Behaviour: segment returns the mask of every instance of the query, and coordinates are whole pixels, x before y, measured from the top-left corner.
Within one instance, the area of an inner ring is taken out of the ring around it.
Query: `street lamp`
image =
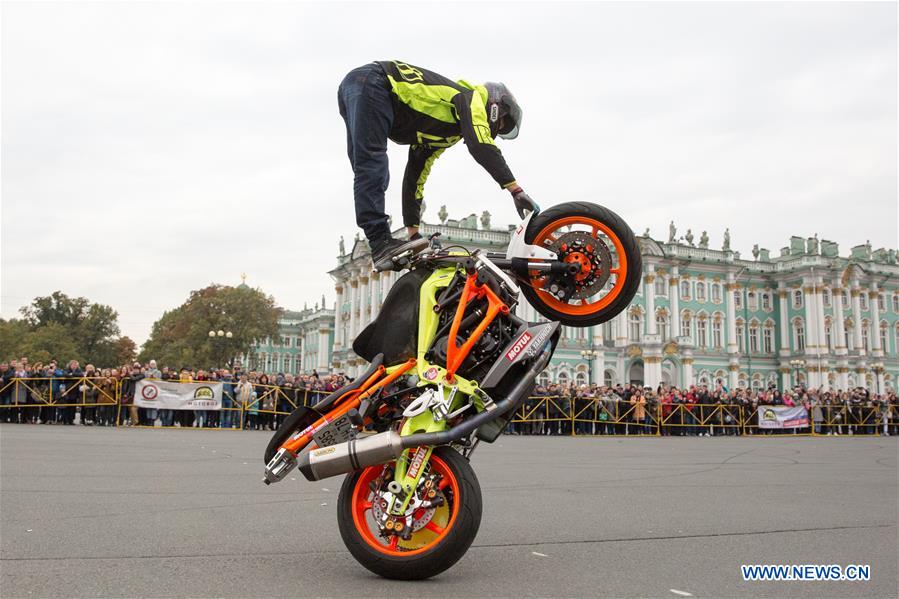
[[[217,362],[216,367],[221,366],[220,362],[223,360],[223,356],[227,348],[227,344],[226,339],[229,340],[233,338],[233,332],[220,329],[218,330],[210,330],[207,335],[217,348]]]
[[[789,361],[794,371],[794,386],[799,386],[799,380],[798,378],[799,370],[805,366],[805,361],[800,359],[794,359]]]
[[[593,384],[592,368],[593,370],[593,360],[599,355],[598,351],[591,349],[586,349],[579,352],[582,358],[587,361],[588,369],[588,386]]]

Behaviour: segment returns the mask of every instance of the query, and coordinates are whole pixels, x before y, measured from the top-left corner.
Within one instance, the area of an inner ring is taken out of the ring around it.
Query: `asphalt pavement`
[[[67,426],[1,425],[0,430],[0,597],[382,597],[897,597],[897,521],[899,517],[899,444],[896,437],[604,438],[502,437],[494,445],[480,445],[472,460],[484,494],[484,517],[475,543],[459,564],[432,580],[410,583],[381,580],[357,564],[344,548],[337,529],[335,511],[339,477],[309,484],[299,473],[269,488],[262,484],[262,455],[269,433],[228,431],[107,429]],[[740,565],[769,564],[870,564],[870,582],[743,582]]]

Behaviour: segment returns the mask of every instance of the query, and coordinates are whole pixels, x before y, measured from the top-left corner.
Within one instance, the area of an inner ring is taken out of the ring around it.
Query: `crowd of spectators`
[[[342,374],[320,375],[315,371],[307,375],[278,374],[270,375],[252,370],[246,371],[239,366],[209,370],[185,368],[158,367],[155,359],[143,364],[137,361],[117,367],[99,369],[89,363],[83,368],[74,360],[63,365],[54,360],[47,363],[30,363],[26,356],[20,359],[0,363],[0,422],[75,425],[76,421],[85,426],[155,426],[239,428],[242,420],[244,428],[273,431],[297,405],[312,405],[320,397],[345,385],[348,380]],[[136,382],[144,378],[182,382],[214,381],[223,383],[222,410],[159,410],[139,407],[134,404]]]
[[[553,384],[546,386],[538,385],[533,394],[517,410],[507,429],[508,433],[526,435],[623,435],[705,436],[757,434],[777,434],[780,430],[758,428],[757,411],[764,406],[801,406],[807,409],[809,423],[807,427],[785,432],[808,432],[813,426],[815,434],[825,435],[858,434],[899,434],[899,401],[893,390],[878,395],[860,387],[847,391],[803,388],[752,390],[741,388],[730,390],[719,384],[712,390],[705,385],[694,385],[684,389],[664,384],[654,388],[628,384],[613,386]]]
[[[313,405],[321,397],[345,385],[349,381],[343,374],[271,375],[239,367],[203,370],[158,368],[155,360],[99,369],[88,363],[83,369],[77,360],[62,364],[54,360],[45,365],[23,358],[0,363],[0,422],[97,426],[156,426],[238,428],[275,430],[296,405]],[[757,427],[756,414],[760,406],[801,406],[807,409],[809,426],[794,432],[814,432],[821,435],[864,434],[899,434],[899,401],[892,389],[879,395],[861,387],[846,391],[802,388],[753,390],[698,385],[683,389],[662,384],[655,389],[629,384],[612,386],[555,384],[536,387],[533,394],[516,411],[506,433],[522,435],[650,435],[704,436],[778,433]],[[159,410],[139,407],[134,404],[136,382],[144,378],[185,382],[212,381],[223,383],[222,410]]]

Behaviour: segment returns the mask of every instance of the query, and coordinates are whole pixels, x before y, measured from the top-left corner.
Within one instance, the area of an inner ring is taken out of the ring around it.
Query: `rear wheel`
[[[572,326],[589,326],[607,322],[629,305],[639,287],[642,275],[642,259],[637,240],[629,226],[617,214],[603,207],[588,202],[571,202],[555,206],[539,214],[530,221],[524,238],[527,243],[540,246],[555,252],[561,260],[578,265],[577,274],[554,274],[538,271],[530,271],[528,280],[522,288],[525,296],[537,311],[547,318]]]
[[[448,447],[439,447],[433,451],[406,518],[385,518],[385,508],[391,496],[385,490],[394,463],[366,468],[348,475],[343,483],[338,500],[338,522],[341,536],[350,553],[367,569],[385,578],[405,580],[413,580],[429,578],[449,568],[464,555],[476,536],[480,523],[482,507],[480,488],[476,477],[467,460],[456,451]],[[418,496],[427,497],[432,489],[433,493],[429,501],[440,504],[433,508],[416,500]]]

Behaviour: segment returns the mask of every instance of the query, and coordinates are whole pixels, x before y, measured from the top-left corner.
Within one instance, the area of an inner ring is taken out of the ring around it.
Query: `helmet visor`
[[[519,133],[522,117],[522,111],[514,97],[511,93],[507,93],[502,96],[503,112],[503,116],[501,125],[498,132],[499,137],[506,139],[515,139]]]

